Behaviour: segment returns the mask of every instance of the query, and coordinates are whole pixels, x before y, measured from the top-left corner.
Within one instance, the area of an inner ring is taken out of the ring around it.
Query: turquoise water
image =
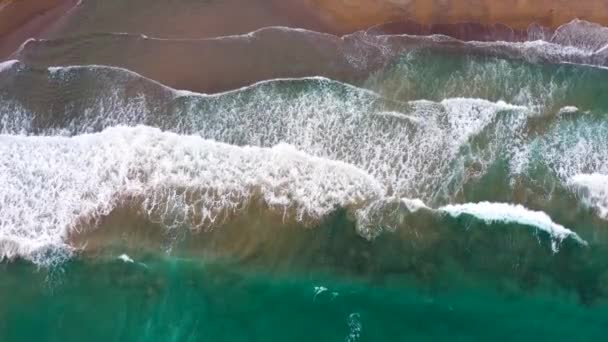
[[[259,341],[276,340],[308,341],[312,339],[327,341],[360,341],[405,340],[432,341],[449,339],[458,341],[481,340],[504,341],[527,340],[593,340],[603,338],[608,320],[608,308],[602,304],[582,305],[572,293],[539,289],[530,293],[511,288],[497,292],[491,282],[461,284],[453,277],[445,276],[433,286],[423,286],[405,281],[354,281],[325,274],[300,274],[296,272],[272,275],[250,269],[245,270],[233,264],[212,263],[176,258],[143,257],[134,263],[126,263],[120,260],[74,260],[65,265],[59,274],[44,272],[26,264],[3,265],[0,337],[6,341],[40,340],[53,341]]]

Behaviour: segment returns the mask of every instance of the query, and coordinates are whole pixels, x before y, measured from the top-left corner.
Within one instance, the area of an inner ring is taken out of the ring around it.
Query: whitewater
[[[605,125],[591,126],[585,114],[599,109],[568,102],[579,94],[577,86],[533,68],[531,79],[525,65],[498,60],[478,63],[466,60],[459,71],[427,93],[427,98],[408,93],[426,67],[427,54],[415,51],[373,75],[359,86],[322,77],[284,78],[262,81],[234,90],[210,95],[176,90],[122,68],[97,65],[36,68],[16,60],[3,63],[0,74],[10,76],[15,87],[0,86],[0,116],[3,156],[1,174],[6,190],[2,195],[0,234],[2,258],[23,257],[43,265],[51,250],[74,251],[68,239],[75,232],[95,230],[101,220],[119,209],[132,208],[148,221],[160,224],[168,230],[186,226],[194,231],[215,229],[253,203],[311,228],[338,210],[344,209],[357,219],[358,233],[366,239],[375,239],[383,229],[394,230],[405,224],[385,212],[395,201],[406,204],[405,212],[431,211],[437,217],[469,215],[488,225],[500,221],[547,233],[555,253],[563,240],[570,238],[582,245],[589,244],[572,229],[552,220],[542,209],[552,200],[550,195],[530,209],[521,203],[466,196],[466,190],[492,173],[496,164],[506,161],[509,191],[519,193],[539,164],[550,169],[555,178],[552,182],[579,197],[578,202],[605,220],[607,193],[603,188],[608,155],[601,149],[602,141],[584,137],[603,134]],[[497,47],[515,49],[527,56],[552,56],[567,62],[570,56],[602,53],[601,44],[575,47],[572,28],[585,23],[574,23],[567,29],[558,30],[548,42],[466,42],[470,45],[493,52]],[[47,112],[43,101],[41,106],[28,106],[15,90],[30,85],[32,78],[48,83],[54,93],[71,92],[83,79],[98,84],[95,94],[86,92]],[[480,80],[464,91],[456,85],[473,76]],[[536,125],[541,118],[550,122],[548,132],[538,132]],[[578,139],[578,150],[566,147],[568,139]],[[566,144],[559,154],[554,151],[556,144]],[[494,89],[480,86],[484,81],[496,85]],[[378,35],[378,39],[398,39],[394,36]],[[292,34],[313,34],[298,29]],[[513,91],[515,84],[524,84],[520,90]],[[40,42],[30,41],[22,50]],[[291,29],[272,28],[284,33]],[[430,40],[444,42],[440,36]]]

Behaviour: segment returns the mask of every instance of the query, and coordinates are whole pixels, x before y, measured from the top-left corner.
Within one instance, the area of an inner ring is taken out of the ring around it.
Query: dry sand
[[[440,24],[464,22],[473,22],[485,24],[501,23],[514,28],[522,29],[535,22],[553,28],[577,18],[602,24],[608,26],[608,0],[586,0],[582,1],[564,0],[312,0],[320,13],[324,13],[326,21],[335,25],[341,30],[350,31],[359,29],[385,22],[411,20],[424,24]]]

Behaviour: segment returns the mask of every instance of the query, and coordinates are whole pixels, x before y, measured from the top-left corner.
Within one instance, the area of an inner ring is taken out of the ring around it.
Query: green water
[[[608,321],[608,305],[582,305],[575,296],[566,292],[537,290],[531,293],[523,293],[517,290],[495,292],[491,283],[461,284],[446,276],[438,287],[419,286],[406,281],[381,283],[353,281],[315,273],[270,275],[260,271],[244,270],[232,264],[205,263],[199,260],[145,257],[133,264],[118,260],[73,260],[51,274],[26,264],[2,265],[2,281],[0,285],[0,341],[309,341],[313,340],[324,341],[507,341],[570,340],[587,341],[603,339]],[[320,286],[328,289],[317,294]]]
[[[570,240],[563,241],[557,254],[550,251],[548,238],[525,227],[502,224],[487,225],[468,217],[455,220],[411,216],[409,225],[394,233],[384,233],[371,242],[358,236],[351,221],[339,212],[314,229],[275,227],[235,226],[216,231],[185,236],[173,243],[171,253],[148,251],[131,243],[133,263],[119,258],[124,249],[119,243],[98,254],[81,255],[51,269],[40,269],[29,262],[0,263],[0,341],[334,341],[478,341],[596,340],[603,337],[608,319],[608,281],[605,249],[600,243],[585,248]],[[127,235],[130,229],[123,226],[125,239],[139,241],[141,237]],[[229,239],[248,251],[230,250]],[[197,248],[208,250],[204,255],[197,254]]]

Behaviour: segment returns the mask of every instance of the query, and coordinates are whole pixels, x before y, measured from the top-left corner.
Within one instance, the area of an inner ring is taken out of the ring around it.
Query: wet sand
[[[18,48],[27,38],[40,36],[62,16],[77,4],[78,0],[6,0],[0,2],[0,61]]]
[[[46,67],[52,65],[107,65],[125,68],[174,88],[208,93],[233,89],[266,79],[323,75],[336,79],[350,79],[356,76],[343,51],[344,41],[336,36],[295,30],[285,30],[280,29],[266,29],[253,35],[213,39],[193,40],[162,40],[130,35],[94,35],[72,39],[29,42],[22,51],[12,57],[34,66]]]
[[[181,39],[196,39],[247,33],[267,26],[279,26],[300,27],[322,32],[330,30],[308,0],[238,0],[204,1],[176,0],[169,2],[165,0],[110,0],[98,1],[84,0],[63,22],[45,36],[51,38],[105,32],[143,34],[151,37]]]

